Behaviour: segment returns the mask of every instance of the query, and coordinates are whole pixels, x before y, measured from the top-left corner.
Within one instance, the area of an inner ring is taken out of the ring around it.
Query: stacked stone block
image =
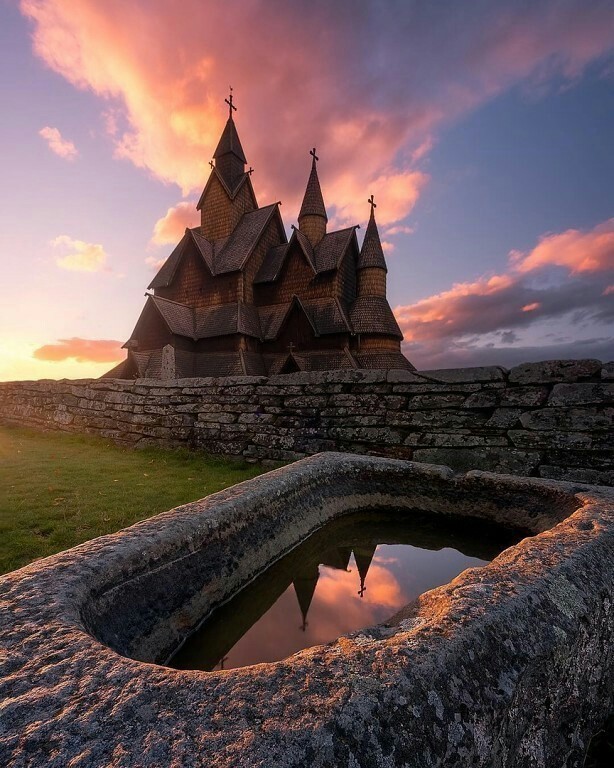
[[[614,485],[614,364],[590,360],[529,363],[509,370],[492,367],[417,372],[356,370],[287,374],[279,376],[127,381],[93,380],[0,383],[0,414],[3,421],[38,427],[97,434],[127,445],[187,446],[208,452],[259,460],[287,461],[328,450],[387,456],[448,465],[460,471],[477,468],[491,471],[609,485]]]

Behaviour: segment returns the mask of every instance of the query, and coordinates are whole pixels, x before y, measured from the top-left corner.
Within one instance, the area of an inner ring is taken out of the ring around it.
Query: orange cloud
[[[101,244],[94,244],[75,239],[66,235],[62,235],[55,238],[51,243],[54,248],[58,248],[64,251],[64,254],[56,259],[56,263],[59,267],[70,271],[97,272],[103,270],[105,267],[107,256]]]
[[[151,240],[151,243],[155,245],[174,244],[182,237],[187,227],[193,227],[198,225],[200,221],[199,213],[196,209],[196,202],[184,201],[168,209],[165,215],[156,222]]]
[[[548,266],[558,266],[567,268],[572,274],[587,272],[596,272],[614,269],[614,218],[610,218],[587,233],[572,228],[560,234],[550,234],[543,237],[535,248],[526,254],[516,251],[512,252],[511,257],[514,268],[521,272],[528,272]]]
[[[416,166],[430,151],[436,130],[519,81],[546,72],[571,78],[611,46],[607,10],[586,10],[585,4],[571,2],[554,13],[532,4],[510,9],[494,4],[486,10],[479,4],[457,13],[448,8],[450,23],[434,23],[431,9],[412,8],[410,25],[400,6],[372,14],[349,0],[314,5],[303,0],[283,4],[252,0],[231,13],[226,3],[183,0],[180,13],[168,0],[151,0],[146,4],[107,1],[21,0],[21,12],[33,22],[33,49],[48,66],[78,88],[91,90],[106,101],[103,119],[117,154],[166,182],[177,183],[185,195],[202,188],[208,172],[207,164],[226,117],[223,102],[228,82],[236,86],[240,130],[249,161],[255,166],[254,185],[264,201],[282,198],[286,220],[295,220],[309,170],[307,150],[315,144],[320,154],[324,197],[338,223],[367,220],[366,197],[373,192],[379,200],[378,218],[383,225],[402,220],[411,211],[428,178]],[[366,42],[371,55],[363,55]]]
[[[533,302],[522,307],[522,311],[525,312],[531,312],[537,309],[541,306],[539,302]]]
[[[67,360],[72,358],[79,362],[111,363],[123,359],[125,352],[121,349],[122,342],[114,340],[93,340],[75,337],[68,339],[61,339],[55,344],[48,344],[34,350],[33,356],[39,360],[58,362]]]
[[[49,147],[55,154],[64,159],[71,161],[75,159],[79,154],[77,149],[73,142],[65,139],[61,136],[59,129],[47,126],[39,130],[39,135],[46,140]]]

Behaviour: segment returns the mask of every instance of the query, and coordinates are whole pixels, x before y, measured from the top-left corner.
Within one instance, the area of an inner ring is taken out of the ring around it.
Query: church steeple
[[[312,159],[311,171],[298,218],[299,230],[306,235],[314,247],[319,243],[326,233],[326,227],[328,219],[319,182],[316,165],[318,158],[314,147],[310,152]]]
[[[201,235],[211,242],[228,237],[246,212],[255,210],[258,206],[250,178],[253,168],[246,172],[246,160],[233,117],[233,112],[237,109],[233,102],[232,87],[229,96],[225,101],[229,108],[229,116],[213,156],[216,163],[211,161],[211,173],[196,207],[201,213]]]
[[[246,159],[233,118],[233,112],[237,109],[233,102],[232,87],[229,98],[224,100],[229,106],[229,117],[213,157],[215,161],[215,166],[219,174],[232,192],[237,182],[245,172]]]
[[[376,205],[372,194],[368,201],[371,206],[370,218],[357,262],[358,280],[357,294],[386,297],[386,278],[387,268],[374,213]]]

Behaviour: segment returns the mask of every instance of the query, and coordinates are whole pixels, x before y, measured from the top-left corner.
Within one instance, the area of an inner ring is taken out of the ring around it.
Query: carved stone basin
[[[323,453],[0,577],[0,766],[421,766],[425,765],[536,766],[580,765],[589,736],[607,716],[613,701],[614,491],[604,488],[471,472],[460,477],[447,468],[377,458]],[[483,567],[466,570],[448,584],[421,595],[389,621],[273,663],[212,672],[174,670],[160,665],[207,613],[222,604],[284,554],[329,521],[352,512],[380,507],[487,520],[533,533]]]

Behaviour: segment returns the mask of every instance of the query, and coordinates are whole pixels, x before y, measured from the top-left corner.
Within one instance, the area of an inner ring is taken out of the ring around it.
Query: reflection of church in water
[[[353,553],[358,572],[360,583],[358,594],[362,599],[366,590],[366,578],[378,544],[355,547],[339,547],[327,551],[319,560],[320,565],[348,572],[351,557]],[[299,604],[302,616],[302,628],[304,632],[307,625],[307,617],[320,575],[318,562],[313,562],[293,579],[293,585]]]

